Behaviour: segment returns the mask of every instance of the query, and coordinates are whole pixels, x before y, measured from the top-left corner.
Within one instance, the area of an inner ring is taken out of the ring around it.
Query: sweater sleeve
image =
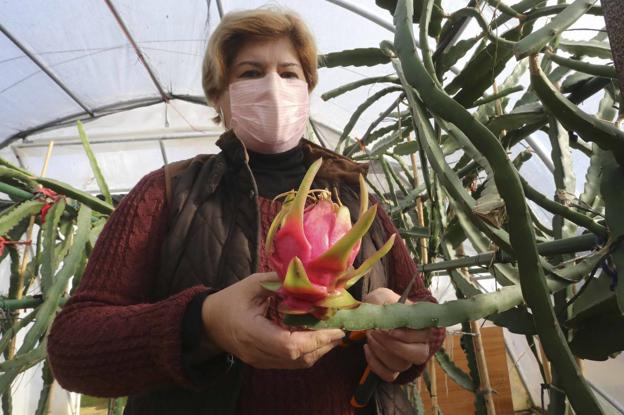
[[[164,170],[160,169],[145,176],[121,202],[106,224],[95,246],[78,289],[55,319],[48,338],[48,356],[54,376],[65,389],[97,396],[123,396],[167,385],[191,386],[191,382],[183,369],[182,360],[182,330],[184,313],[191,299],[208,288],[200,285],[187,289],[159,302],[151,303],[148,297],[157,274],[161,245],[167,230],[168,215],[165,201]]]
[[[408,297],[412,302],[423,301],[427,301],[437,303],[437,300],[425,286],[422,278],[422,274],[417,272],[417,266],[412,259],[406,246],[403,240],[399,237],[398,232],[391,219],[383,209],[378,205],[378,217],[387,235],[397,234],[394,244],[390,252],[391,266],[392,274],[389,279],[391,289],[397,293],[401,294],[410,282],[412,277],[416,274],[416,280]],[[444,328],[431,328],[431,336],[429,342],[429,355],[428,360],[434,355],[441,346],[444,340],[446,332]],[[401,384],[408,383],[421,374],[426,364],[416,365],[399,375],[395,382]]]
[[[205,299],[216,290],[211,289],[201,292],[193,297],[187,306],[183,315],[182,330],[182,367],[186,377],[192,382],[193,388],[200,389],[213,386],[214,382],[226,376],[231,368],[233,363],[233,356],[223,351],[208,343],[203,333],[204,327],[202,320],[202,306]],[[199,353],[201,357],[197,357]]]

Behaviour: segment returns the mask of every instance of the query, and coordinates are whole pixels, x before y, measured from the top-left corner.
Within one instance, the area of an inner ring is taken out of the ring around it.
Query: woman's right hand
[[[256,368],[292,369],[309,368],[320,358],[341,342],[344,332],[338,329],[330,329],[314,331],[290,331],[277,325],[265,317],[269,298],[273,293],[261,287],[260,283],[278,280],[277,273],[255,273],[237,283],[230,286],[207,297],[202,306],[202,318],[209,340],[223,350],[237,357],[244,362]]]

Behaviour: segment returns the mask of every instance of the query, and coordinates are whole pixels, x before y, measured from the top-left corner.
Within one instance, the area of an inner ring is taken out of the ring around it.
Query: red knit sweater
[[[148,296],[157,273],[161,244],[166,234],[168,217],[164,187],[164,171],[160,169],[145,176],[122,201],[105,226],[92,253],[79,288],[54,321],[48,340],[49,359],[56,379],[66,389],[97,396],[124,396],[156,388],[176,385],[191,388],[196,387],[182,365],[182,330],[185,310],[194,296],[207,290],[206,286],[196,285],[158,303],[149,303]],[[336,348],[321,359],[313,368],[304,370],[271,370],[247,369],[238,405],[240,414],[292,414],[295,407],[298,414],[350,414],[349,399],[365,364],[361,346],[356,345],[346,348]],[[397,239],[391,252],[394,269],[391,288],[400,294],[417,268],[401,240]],[[278,208],[267,199],[259,198],[263,237]],[[419,279],[410,298],[414,300],[436,301]],[[430,347],[432,354],[439,348],[444,337],[444,329],[434,329]],[[407,382],[419,374],[423,367],[415,367],[399,376],[398,382]],[[379,208],[379,216],[388,233],[396,231],[387,215]],[[261,253],[260,271],[268,271],[267,256]]]

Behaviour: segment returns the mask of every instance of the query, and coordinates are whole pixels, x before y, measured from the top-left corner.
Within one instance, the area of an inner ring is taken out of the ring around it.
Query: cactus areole
[[[262,284],[265,288],[275,292],[280,300],[278,309],[281,314],[310,314],[317,318],[322,319],[329,317],[338,309],[355,307],[360,303],[352,297],[347,290],[369,271],[374,263],[386,254],[394,244],[394,233],[381,248],[361,264],[359,268],[354,269],[353,263],[360,249],[362,236],[368,231],[376,215],[376,206],[368,207],[368,192],[362,176],[360,174],[360,206],[359,217],[356,223],[352,225],[348,207],[332,202],[330,191],[322,189],[311,190],[312,182],[322,163],[322,159],[318,159],[310,166],[297,191],[287,192],[282,208],[273,221],[267,235],[265,249],[269,256],[270,265],[280,278],[280,282]],[[305,205],[309,197],[312,203]]]

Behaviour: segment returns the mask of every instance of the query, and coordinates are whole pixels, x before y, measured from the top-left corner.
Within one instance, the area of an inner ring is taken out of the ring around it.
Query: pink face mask
[[[236,135],[251,149],[258,152],[273,153],[285,151],[295,146],[303,136],[309,112],[308,84],[300,79],[282,78],[275,73],[270,73],[261,78],[240,81],[230,84],[229,89],[231,116],[231,127]]]

